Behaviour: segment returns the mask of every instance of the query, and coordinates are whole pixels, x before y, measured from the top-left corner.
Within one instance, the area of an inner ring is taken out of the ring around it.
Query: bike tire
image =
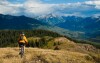
[[[24,46],[22,46],[21,49],[21,54],[20,55],[22,59],[24,55]]]

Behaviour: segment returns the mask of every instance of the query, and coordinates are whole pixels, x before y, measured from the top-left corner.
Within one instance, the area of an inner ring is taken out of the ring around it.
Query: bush
[[[55,50],[59,50],[61,49],[57,46],[53,49]]]

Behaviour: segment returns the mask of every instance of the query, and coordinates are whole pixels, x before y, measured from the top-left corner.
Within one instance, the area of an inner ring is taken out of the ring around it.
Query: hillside
[[[44,49],[34,48],[26,48],[26,50],[24,58],[20,58],[20,56],[18,54],[18,48],[0,48],[0,50],[3,50],[1,51],[0,52],[1,56],[0,54],[0,63],[96,63],[92,57],[88,54],[81,53],[77,52],[73,52],[62,50],[57,51],[48,49]]]
[[[0,42],[0,47],[5,47],[5,46],[16,46],[16,44],[18,40],[18,36],[19,36],[20,32],[25,32],[27,38],[36,36],[36,37],[50,36],[50,37],[61,37],[67,35],[69,37],[70,36],[76,37],[79,36],[77,32],[74,32],[73,34],[72,32],[70,33],[68,31],[64,31],[63,30],[58,28],[58,31],[54,29],[57,29],[57,28],[52,28],[50,27],[50,29],[49,29],[46,27],[46,29],[48,29],[48,30],[41,30],[41,29],[44,29],[45,27],[43,27],[42,28],[40,27],[40,28],[38,28],[37,30],[0,30],[0,40],[2,41]],[[55,32],[52,31],[47,31],[51,29],[51,30],[55,30]],[[61,33],[61,30],[62,30],[63,33]],[[57,31],[58,33],[56,33]],[[59,34],[60,32],[61,34]],[[72,34],[71,33],[72,33]],[[9,42],[9,43],[8,43]]]
[[[38,29],[47,30],[59,33],[59,34],[66,35],[67,36],[76,38],[82,35],[84,33],[78,32],[70,31],[66,29],[61,28],[56,26],[52,26],[47,23],[40,20],[37,20],[37,19],[24,16],[18,16],[6,15],[0,14],[0,30],[24,30],[22,29],[27,30],[34,30]]]
[[[67,16],[61,15],[63,16],[54,14],[47,14],[49,15],[38,16],[37,19],[49,24],[54,26],[69,30],[70,32],[73,31],[75,31],[72,33],[76,32],[78,34],[76,35],[80,35],[76,37],[79,39],[81,39],[85,40],[83,39],[95,42],[100,42],[100,39],[99,41],[97,37],[100,37],[100,33],[98,32],[100,29],[100,16],[95,17],[95,16],[86,17],[76,16]],[[71,37],[73,37],[72,35]]]
[[[89,33],[94,32],[100,30],[100,16],[94,17],[96,16],[84,17],[79,16],[81,17],[77,16],[67,16],[61,15],[63,16],[59,15],[53,14],[50,14],[46,15],[39,16],[35,19],[37,19],[44,22],[54,26],[56,26],[66,29],[73,31],[76,31],[89,32],[87,33],[91,32]]]
[[[16,16],[6,15],[0,14],[0,29],[19,29],[17,30],[22,29],[31,29],[35,28],[39,26],[45,25],[46,26],[48,24],[43,23],[40,21],[33,18],[28,17],[24,16]]]
[[[86,17],[86,18],[74,16],[61,16],[53,14],[46,15],[42,16],[38,16],[33,18],[24,16],[25,15],[19,16],[6,15],[0,14],[0,29],[3,30],[13,30],[11,29],[17,30],[21,30],[23,29],[30,30],[28,29],[33,30],[40,29],[44,30],[48,30],[59,33],[59,34],[64,35],[65,35],[72,38],[86,40],[94,42],[99,42],[100,40],[98,40],[98,37],[100,37],[100,35],[97,35],[100,33],[98,32],[100,29],[100,24],[99,26],[100,22],[100,18],[99,15],[96,19],[96,17]],[[94,38],[95,37],[97,38]]]
[[[66,56],[66,54],[68,54],[69,56],[72,56],[71,58],[72,59],[73,56],[75,56],[73,54],[80,56],[80,52],[82,54],[90,55],[88,57],[85,57],[85,59],[83,63],[91,63],[91,62],[98,63],[100,62],[99,60],[100,60],[100,49],[98,49],[92,45],[89,44],[76,43],[73,41],[68,39],[68,38],[65,38],[65,37],[55,37],[54,39],[53,37],[46,36],[44,38],[41,38],[41,37],[31,37],[27,39],[29,40],[29,44],[31,47],[38,47],[43,49],[50,49],[55,51],[55,50],[59,50],[57,51],[58,54],[60,53],[58,51],[63,51],[63,52],[61,52],[63,54],[65,53],[64,57],[65,56],[64,58],[61,56],[61,58],[59,60],[61,61],[61,60],[63,60],[61,63],[70,63],[70,62],[62,59],[65,59]],[[80,57],[75,57],[74,60],[71,61],[72,63],[82,63],[82,62],[79,62],[79,61],[75,60],[77,58],[79,60],[78,58],[80,58]],[[70,55],[70,53],[74,53]],[[68,53],[65,53],[65,52],[68,52]],[[69,59],[69,57],[66,58]],[[91,61],[91,62],[88,62],[88,61]],[[88,59],[88,61],[86,59]],[[75,60],[75,62],[73,62]],[[56,55],[59,56],[59,55]],[[84,58],[84,57],[81,57]],[[65,62],[62,62],[65,61]],[[39,44],[37,45],[37,44]],[[77,53],[79,53],[77,54]],[[64,53],[63,53],[64,52]],[[55,58],[54,58],[55,59]],[[80,59],[81,60],[81,59]],[[82,59],[83,60],[83,59]],[[53,61],[53,60],[52,60]],[[57,62],[56,63],[57,63]]]
[[[81,43],[74,43],[77,42],[65,36],[59,34],[55,32],[43,30],[1,30],[0,33],[1,40],[0,45],[0,47],[4,47],[2,48],[0,48],[1,51],[0,52],[1,56],[0,54],[0,63],[100,63],[100,49],[96,49],[97,45],[95,45],[95,48],[93,45]],[[19,54],[18,44],[17,42],[18,36],[21,31],[24,31],[28,39],[29,43],[27,46],[25,53],[24,59],[23,57],[22,60],[18,54]]]
[[[100,49],[97,49],[91,45],[87,44],[76,43],[66,38],[62,37],[57,37],[52,39],[51,39],[47,45],[47,46],[45,45],[42,49],[41,47],[37,48],[36,45],[33,49],[32,47],[30,48],[31,47],[26,48],[25,52],[25,56],[23,58],[19,58],[21,57],[17,54],[19,54],[19,49],[15,47],[13,48],[8,47],[6,48],[0,48],[1,51],[0,52],[1,56],[0,54],[0,63],[99,63],[100,61]],[[31,38],[27,39],[30,41],[31,40],[37,40],[37,41],[41,39],[42,38],[36,37]],[[53,37],[46,37],[44,38],[49,38],[49,39]],[[55,49],[57,45],[58,49]]]

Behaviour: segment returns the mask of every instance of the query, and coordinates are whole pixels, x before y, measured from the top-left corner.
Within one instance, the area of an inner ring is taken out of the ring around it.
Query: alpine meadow
[[[100,63],[100,1],[98,0],[0,0],[0,63]]]

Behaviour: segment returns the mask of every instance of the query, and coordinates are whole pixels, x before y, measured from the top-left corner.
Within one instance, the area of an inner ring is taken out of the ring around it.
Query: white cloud
[[[19,15],[24,15],[32,17],[32,16],[36,15],[40,15],[54,13],[59,13],[60,15],[60,13],[68,15],[75,15],[79,16],[88,12],[89,11],[95,11],[95,13],[97,9],[100,10],[100,1],[87,1],[83,2],[71,3],[57,4],[49,4],[45,3],[40,0],[25,0],[25,2],[23,3],[17,3],[19,2],[13,3],[9,2],[6,0],[0,0],[0,13],[3,14]]]
[[[50,13],[54,11],[53,7],[52,9],[53,4],[48,4],[42,3],[42,2],[38,0],[39,1],[35,0],[27,0],[23,5],[24,9],[25,7],[25,11],[26,13],[37,14],[45,14]]]
[[[100,5],[100,0],[96,1],[87,1],[84,3],[91,5]]]
[[[94,5],[96,9],[100,9],[100,0],[95,0],[91,1],[86,1],[85,4],[90,5]]]
[[[64,16],[76,16],[81,17],[79,16],[83,17],[87,17],[77,12],[76,13],[68,14],[61,14]]]
[[[26,15],[32,15],[30,16],[35,15],[47,14],[48,12],[48,14],[53,12],[56,10],[52,7],[56,5],[54,4],[48,4],[44,3],[39,0],[27,0],[23,3],[22,4],[20,3],[13,3],[9,2],[6,0],[0,0],[0,13],[5,14],[18,15],[23,15],[21,14]]]
[[[5,0],[0,0],[0,5],[6,5],[10,3],[11,2],[9,2]]]
[[[0,12],[1,14],[5,14],[18,15],[20,11],[19,11],[21,6],[23,5],[19,4],[15,4],[17,5],[11,3],[6,0],[0,0]]]

